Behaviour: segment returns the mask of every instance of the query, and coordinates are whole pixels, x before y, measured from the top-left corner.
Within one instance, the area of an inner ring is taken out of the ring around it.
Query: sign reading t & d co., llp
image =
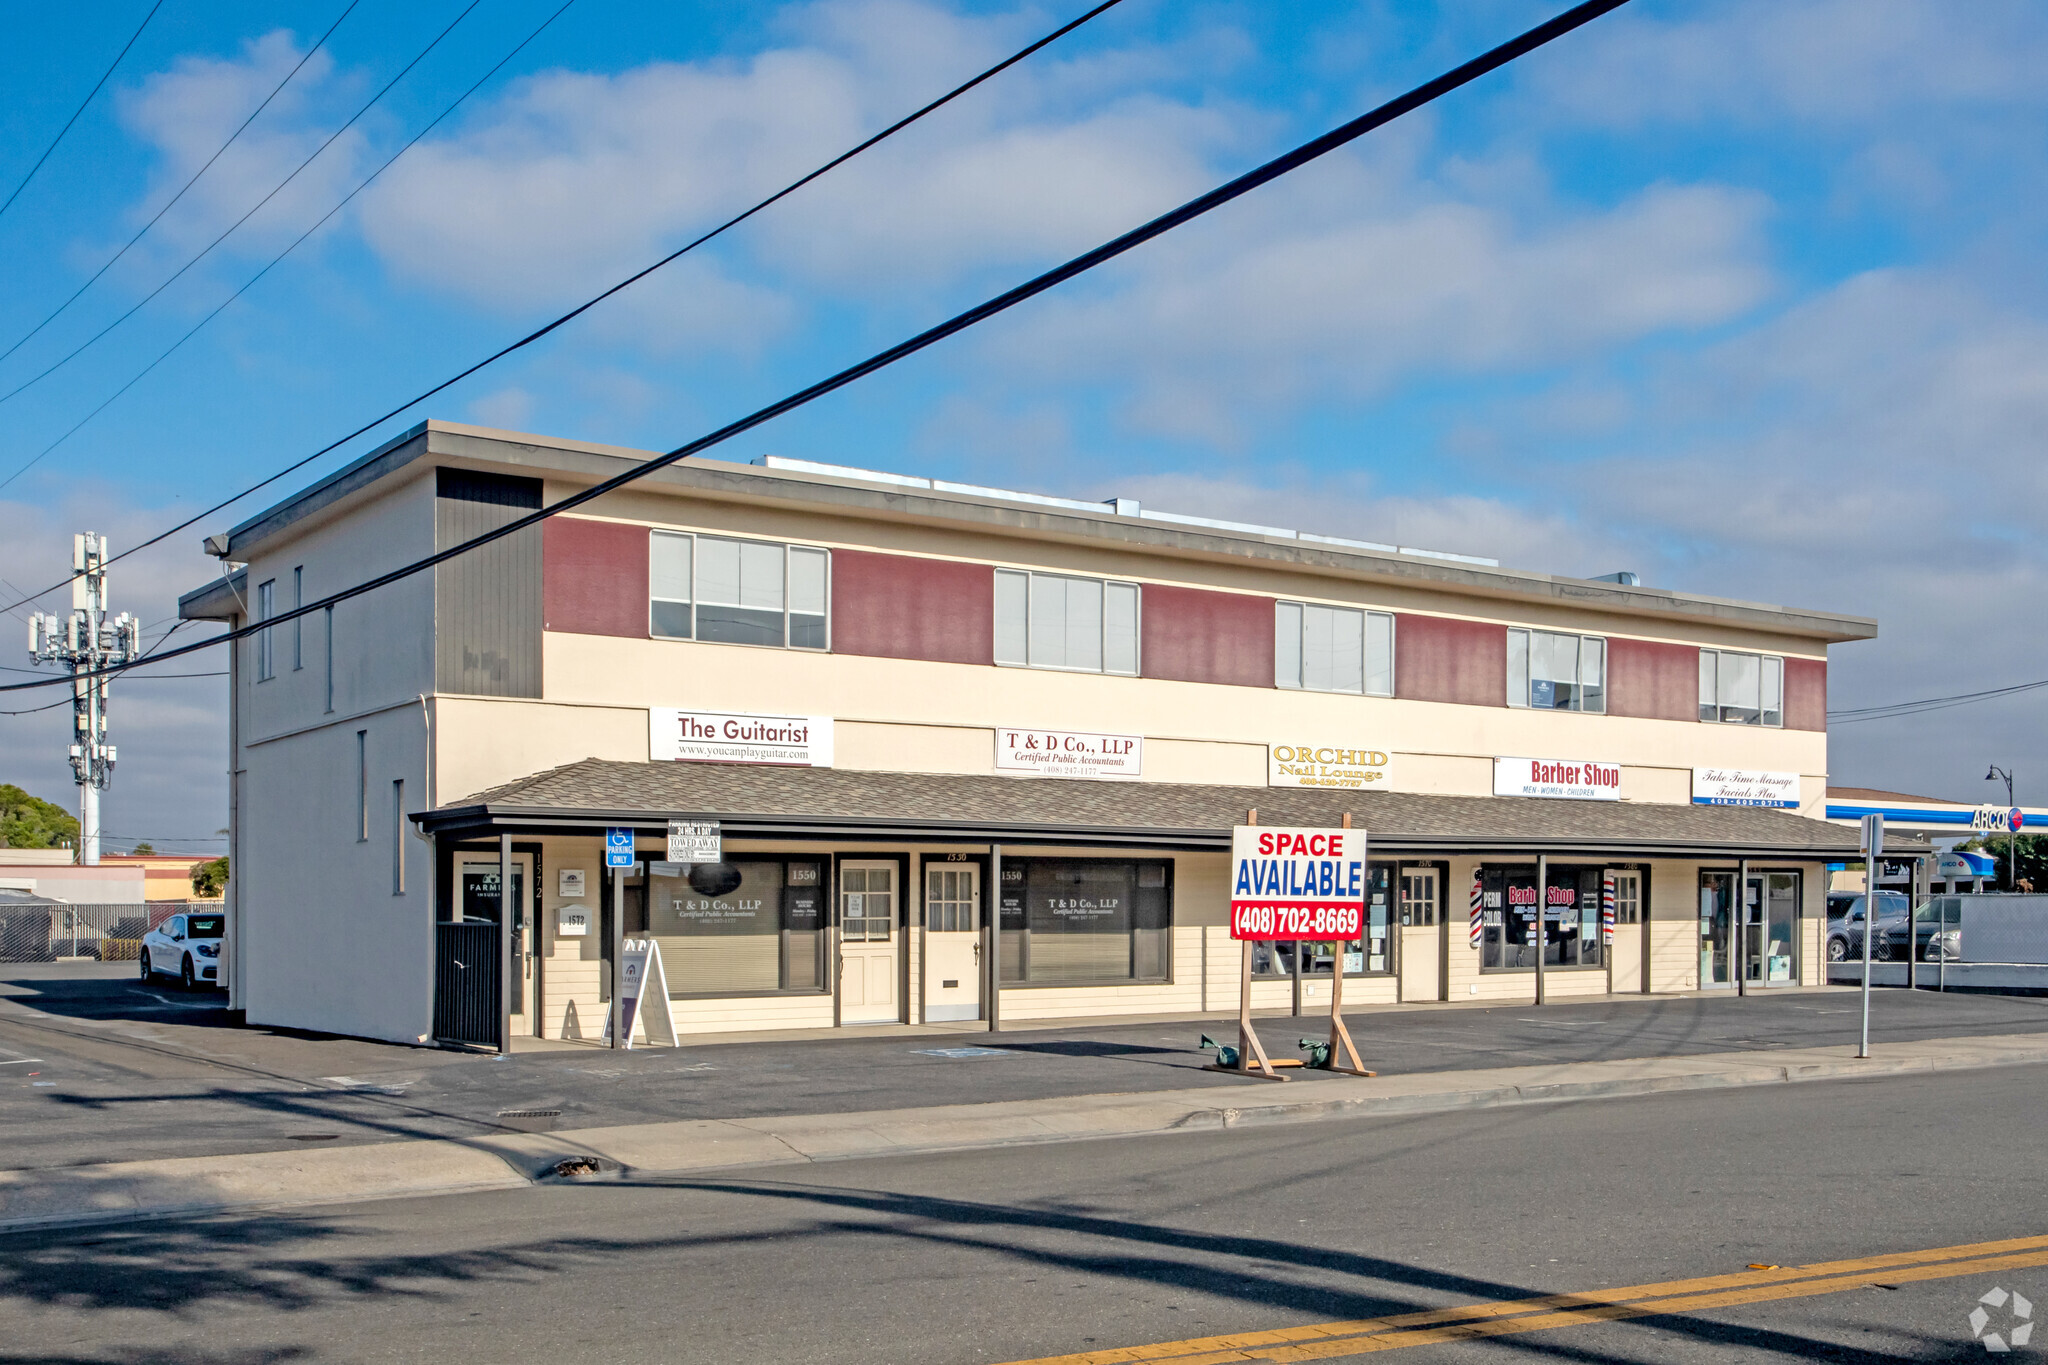
[[[996,730],[995,766],[1000,770],[1026,772],[1041,776],[1069,778],[1138,778],[1142,774],[1143,737],[1089,732],[1071,732],[1001,727]]]
[[[1252,825],[1233,828],[1230,937],[1241,940],[1282,940],[1347,941],[1359,938],[1367,889],[1367,835],[1363,829],[1296,828]]]

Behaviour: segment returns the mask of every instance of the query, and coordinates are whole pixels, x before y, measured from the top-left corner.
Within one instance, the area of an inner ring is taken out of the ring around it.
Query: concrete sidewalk
[[[1887,1043],[1868,1061],[1835,1047],[1565,1063],[1363,1078],[1320,1075],[1307,1086],[1244,1078],[1217,1086],[847,1113],[680,1121],[239,1155],[136,1161],[0,1172],[0,1230],[240,1210],[269,1209],[529,1186],[538,1181],[681,1175],[723,1167],[787,1164],[1347,1118],[1401,1115],[1708,1089],[2019,1065],[2048,1061],[2048,1035],[2022,1034]],[[565,1161],[593,1174],[564,1174]]]

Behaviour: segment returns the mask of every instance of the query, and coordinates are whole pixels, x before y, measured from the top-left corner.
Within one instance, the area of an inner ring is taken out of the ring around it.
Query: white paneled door
[[[898,865],[892,861],[847,860],[840,863],[840,1020],[842,1024],[894,1023],[902,1019],[898,966],[902,943],[899,912]]]
[[[979,866],[971,863],[926,863],[925,872],[924,1017],[931,1022],[981,1019],[981,955]]]

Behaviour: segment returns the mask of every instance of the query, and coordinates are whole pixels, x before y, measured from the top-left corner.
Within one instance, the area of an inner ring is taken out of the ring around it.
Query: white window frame
[[[257,682],[266,681],[275,678],[273,629],[266,626],[257,633]],[[269,579],[258,585],[256,599],[257,618],[259,622],[269,621],[275,614],[275,599],[276,579]]]
[[[1397,646],[1394,614],[1365,608],[1281,598],[1275,602],[1275,686],[1286,689],[1391,698],[1395,693],[1395,674]],[[1315,688],[1305,683],[1305,645],[1309,616],[1312,611],[1349,613],[1360,617],[1360,684],[1358,688]],[[1386,642],[1385,679],[1384,689],[1373,687],[1372,630],[1375,619],[1384,622]],[[1294,617],[1292,654],[1282,652],[1281,636],[1288,631],[1287,619],[1291,611]],[[1289,657],[1293,662],[1291,679],[1284,670]]]
[[[1505,690],[1507,705],[1514,708],[1585,714],[1606,714],[1609,676],[1608,664],[1610,652],[1608,637],[1574,632],[1512,627],[1508,630]],[[1578,679],[1576,683],[1578,704],[1568,707],[1535,708],[1530,700],[1533,688],[1529,660],[1533,637],[1539,635],[1578,641]],[[1585,666],[1587,645],[1596,645],[1600,653],[1599,686],[1599,704],[1597,708],[1585,705]]]
[[[785,542],[707,532],[687,532],[650,527],[648,545],[649,588],[647,624],[650,639],[715,644],[751,648],[799,650],[808,653],[831,653],[833,572],[831,551],[826,547],[796,542]],[[698,549],[702,539],[774,547],[782,552],[782,644],[759,644],[743,641],[704,641],[701,636],[702,580]],[[791,604],[794,556],[800,553],[816,554],[822,558],[824,571],[822,614],[824,626],[824,643],[815,646],[791,644],[791,616],[812,614],[791,612]],[[690,598],[656,597],[654,591],[653,558],[658,537],[684,541],[688,544]],[[656,602],[682,603],[690,611],[690,633],[683,636],[656,631],[654,609]]]
[[[1785,657],[1746,651],[1735,651],[1701,648],[1700,653],[1700,719],[1702,723],[1753,725],[1771,728],[1783,728],[1785,703]],[[1728,719],[1724,714],[1730,708],[1722,698],[1720,683],[1725,660],[1731,658],[1755,660],[1757,664],[1758,697],[1757,718],[1753,720]],[[1764,704],[1770,693],[1774,677],[1777,705],[1775,710]],[[1711,668],[1714,678],[1714,700],[1707,700],[1708,676]],[[1710,708],[1714,715],[1705,714]]]
[[[1000,667],[1015,667],[1106,676],[1142,677],[1143,586],[1138,582],[1081,575],[999,568],[994,571],[992,608],[995,630],[993,662]],[[1032,656],[1034,585],[1040,579],[1090,583],[1100,586],[1102,593],[1100,656],[1103,666],[1095,668],[1035,661]],[[1130,668],[1110,668],[1110,589],[1129,589],[1131,594],[1131,615]],[[1021,580],[1024,590],[1023,657],[1004,657],[1003,602],[1005,581]]]

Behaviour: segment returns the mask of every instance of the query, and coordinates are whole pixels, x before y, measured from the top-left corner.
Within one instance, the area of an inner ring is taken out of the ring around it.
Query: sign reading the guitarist
[[[1367,839],[1365,830],[1247,826],[1234,828],[1230,932],[1231,939],[1347,941],[1360,938],[1367,884]]]

